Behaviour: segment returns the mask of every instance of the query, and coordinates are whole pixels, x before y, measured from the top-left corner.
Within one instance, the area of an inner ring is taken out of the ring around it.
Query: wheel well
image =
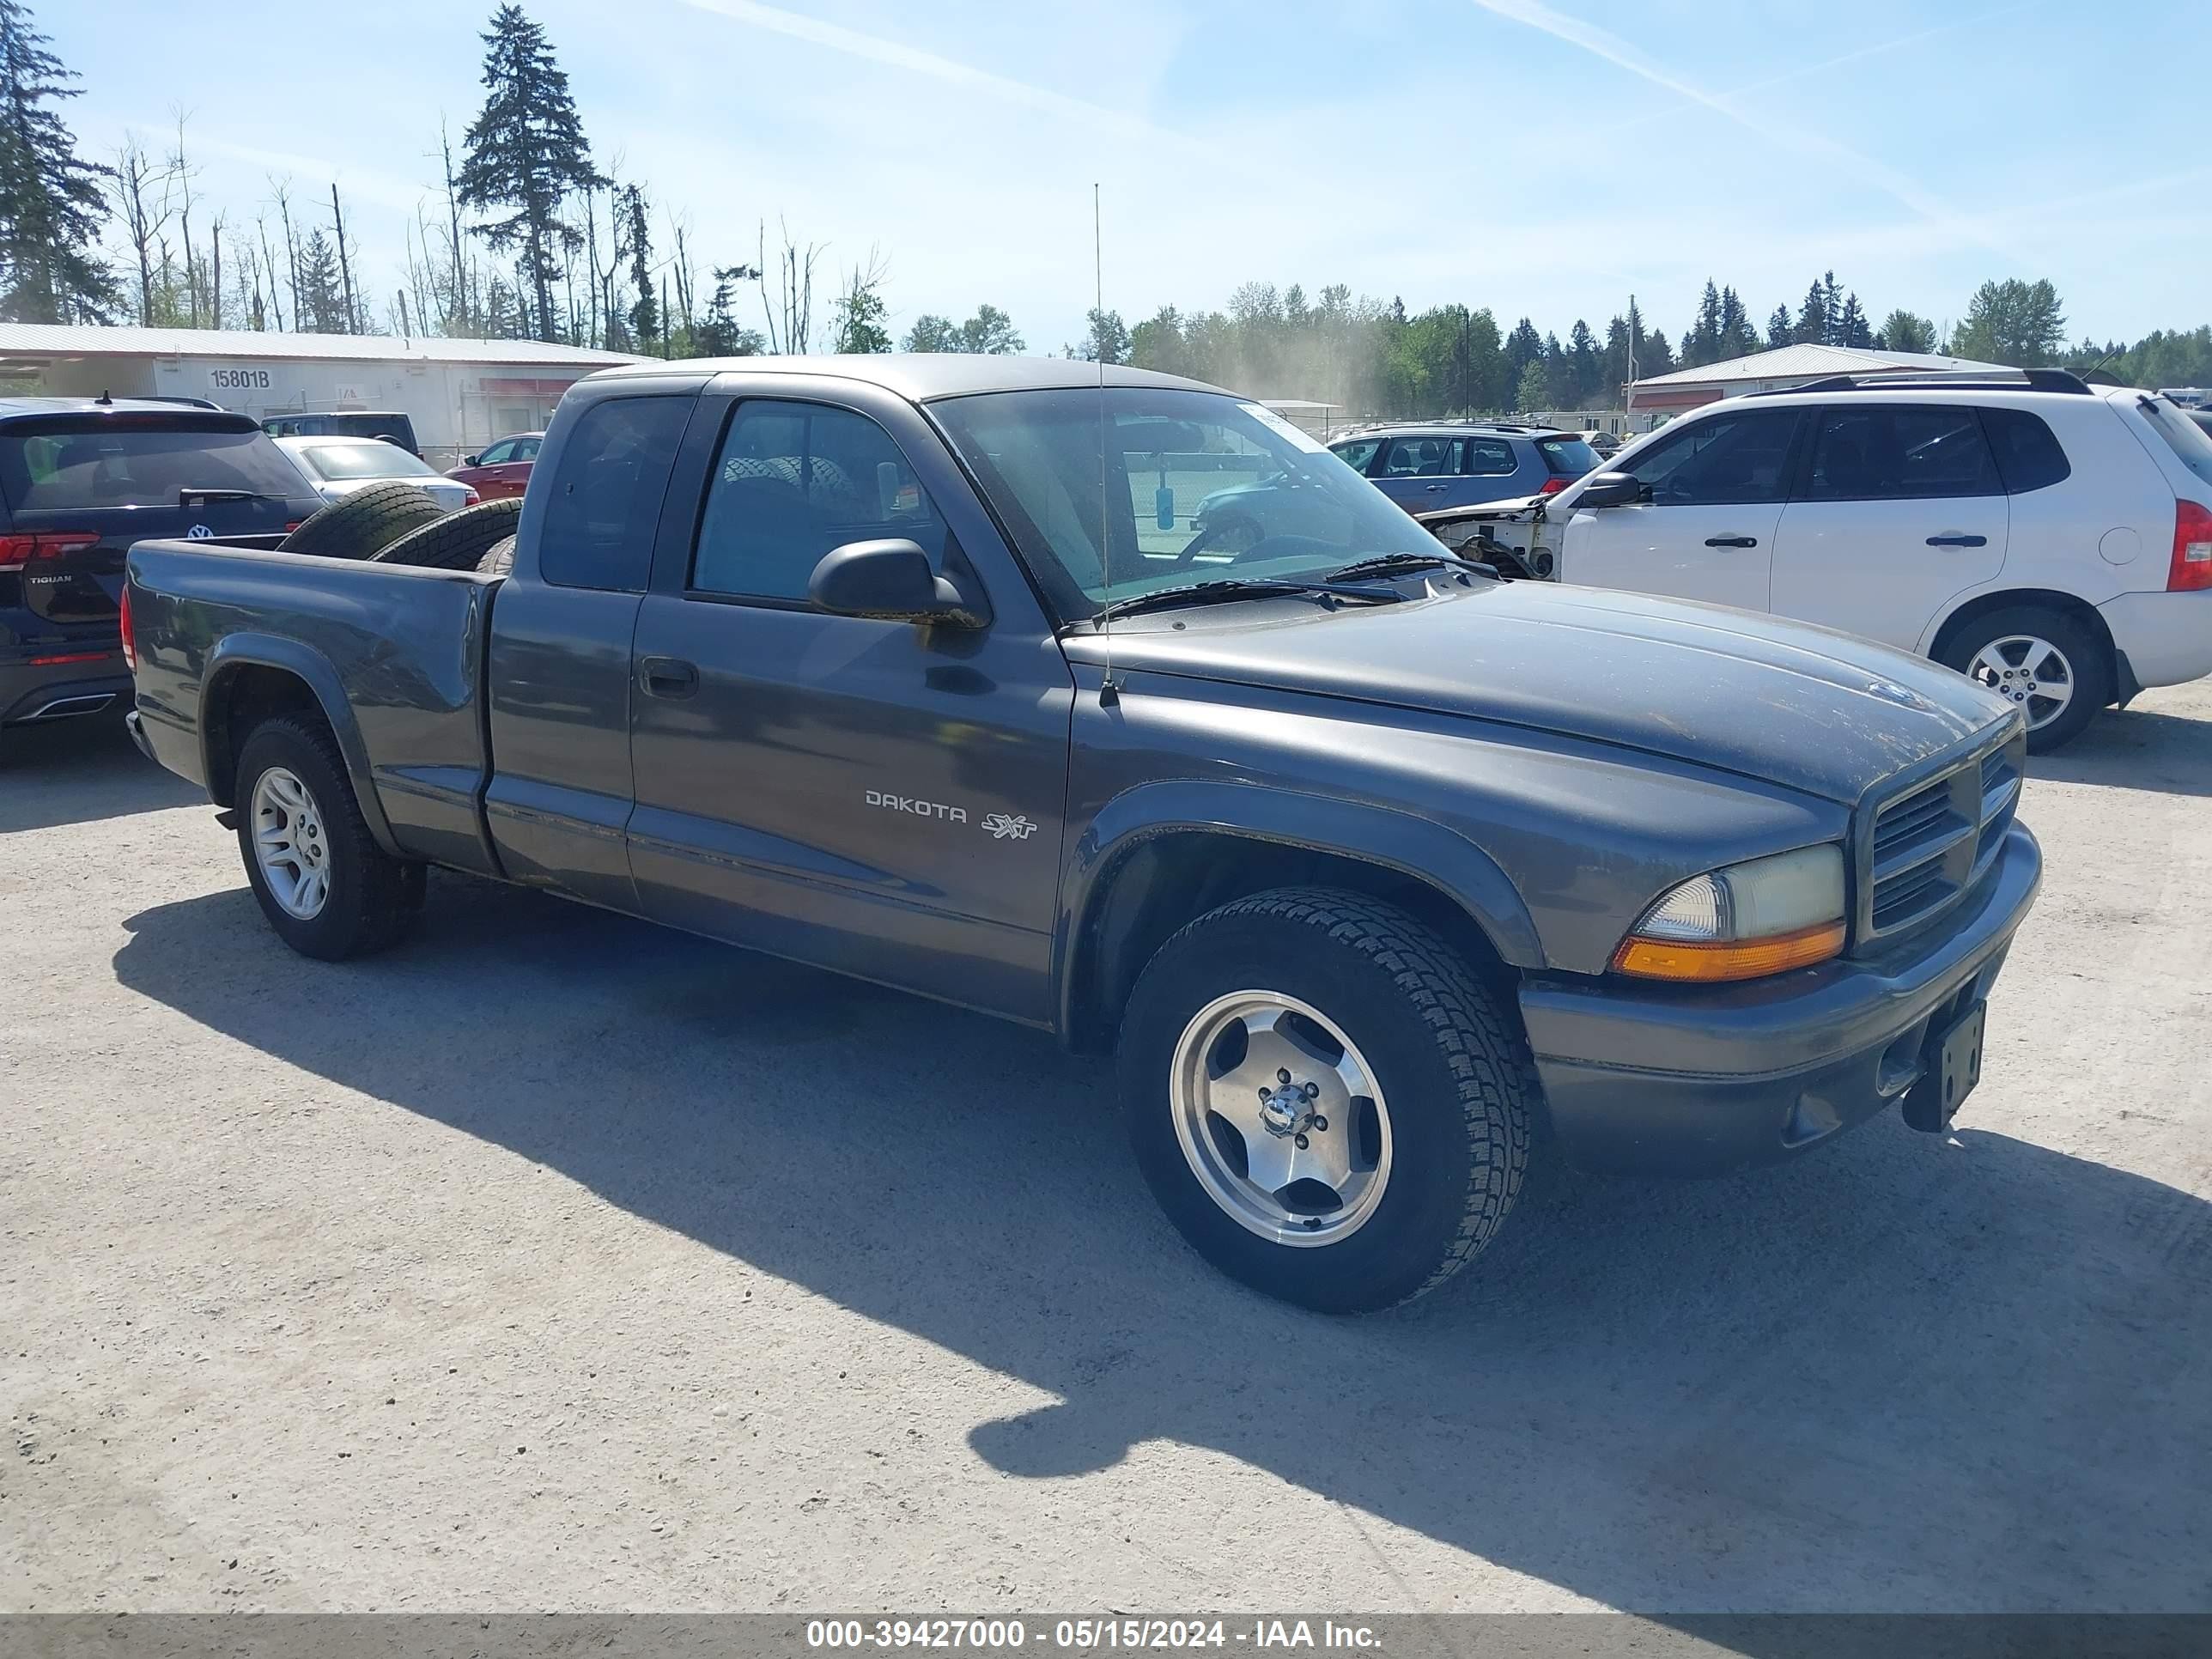
[[[1073,945],[1069,1042],[1079,1053],[1109,1053],[1116,1039],[1121,1011],[1139,974],[1162,945],[1184,925],[1222,904],[1259,892],[1290,886],[1323,886],[1364,893],[1395,905],[1441,933],[1486,985],[1508,981],[1514,976],[1479,922],[1443,890],[1421,878],[1352,857],[1230,833],[1192,830],[1153,836],[1132,848],[1100,878],[1103,888]]]
[[[240,750],[252,732],[266,719],[279,714],[300,714],[328,729],[327,717],[310,685],[290,670],[246,663],[224,672],[204,696],[202,715],[210,794],[218,806],[232,806]]]
[[[1930,658],[1940,662],[1958,637],[1979,619],[1996,612],[2009,609],[2040,608],[2056,611],[2084,627],[2101,647],[2108,676],[2117,671],[2117,654],[2114,642],[2100,611],[2078,596],[2054,590],[2023,589],[1983,594],[1960,606],[1942,623],[1929,651]]]

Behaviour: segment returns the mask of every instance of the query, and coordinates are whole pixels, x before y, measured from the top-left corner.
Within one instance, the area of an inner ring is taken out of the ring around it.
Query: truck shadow
[[[134,746],[118,719],[98,716],[9,727],[0,733],[0,833],[39,830],[206,802],[206,794],[143,757]]]
[[[1665,1611],[2201,1608],[2212,1602],[2212,1206],[2178,1188],[1999,1134],[1967,1130],[1942,1145],[1881,1120],[1819,1157],[1740,1180],[1660,1185],[1539,1176],[1500,1243],[1445,1291],[1400,1313],[1352,1322],[1310,1316],[1242,1291],[1187,1254],[1152,1206],[1124,1152],[1107,1072],[1031,1032],[507,889],[441,876],[417,939],[375,962],[325,969],[283,952],[242,890],[156,907],[133,917],[113,967],[122,984],[247,1046],[559,1170],[627,1211],[1058,1396],[1059,1404],[973,1427],[972,1450],[1011,1478],[1044,1479],[1107,1467],[1153,1438],[1216,1449],[1344,1505],[1614,1607]]]
[[[2075,739],[2053,753],[2033,757],[2029,763],[2029,777],[2192,796],[2212,796],[2212,722],[2140,707],[2124,710],[2104,710]]]

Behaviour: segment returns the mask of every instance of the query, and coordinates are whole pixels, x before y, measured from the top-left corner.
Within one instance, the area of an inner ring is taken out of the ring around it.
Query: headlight
[[[1841,952],[1846,938],[1844,871],[1841,847],[1826,844],[1728,866],[1680,884],[1654,904],[1617,949],[1611,965],[1617,971],[1642,977],[1690,982],[1731,981],[1773,975],[1827,959]]]

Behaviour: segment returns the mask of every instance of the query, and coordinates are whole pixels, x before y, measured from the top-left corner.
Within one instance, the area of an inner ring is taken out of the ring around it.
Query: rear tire
[[[512,539],[522,505],[520,498],[506,498],[478,503],[441,517],[412,531],[370,556],[376,562],[453,570],[476,570],[491,549],[502,539]]]
[[[2091,629],[2061,611],[2033,605],[2004,609],[1978,617],[1948,640],[1937,659],[2015,703],[2028,718],[2028,749],[2033,753],[2047,753],[2074,739],[2115,696],[2113,665],[2108,650]]]
[[[362,814],[336,742],[321,721],[290,714],[270,718],[252,731],[241,749],[234,793],[240,849],[255,897],[273,928],[295,951],[313,958],[335,962],[381,950],[403,935],[423,905],[426,866],[394,859],[379,848]],[[319,875],[320,890],[301,892]]]
[[[1125,1012],[1120,1048],[1120,1086],[1132,1149],[1155,1196],[1189,1244],[1218,1269],[1264,1292],[1319,1311],[1344,1314],[1386,1309],[1435,1288],[1481,1250],[1504,1222],[1527,1168],[1534,1084],[1525,1041],[1494,998],[1441,937],[1397,908],[1361,895],[1328,890],[1282,890],[1231,902],[1194,921],[1162,947],[1141,975]]]
[[[369,484],[316,511],[283,539],[282,550],[308,556],[358,560],[370,557],[410,532],[444,515],[444,511],[424,490],[399,480]]]

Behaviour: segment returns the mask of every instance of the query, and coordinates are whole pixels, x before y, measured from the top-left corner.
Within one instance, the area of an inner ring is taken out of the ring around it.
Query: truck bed
[[[230,805],[232,715],[246,699],[283,695],[290,681],[305,684],[334,729],[372,830],[392,853],[488,873],[498,873],[479,812],[489,751],[483,667],[490,607],[501,578],[388,563],[323,558],[206,541],[159,540],[137,543],[129,556],[132,627],[138,650],[137,708],[146,739],[161,763],[205,785],[217,801]]]

